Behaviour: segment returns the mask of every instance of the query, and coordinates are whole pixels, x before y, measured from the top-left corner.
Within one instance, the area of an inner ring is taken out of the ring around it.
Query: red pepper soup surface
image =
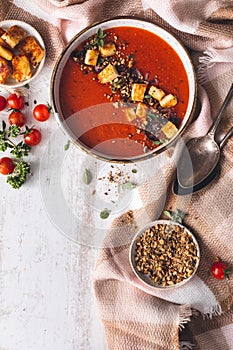
[[[173,48],[158,36],[144,29],[128,27],[115,27],[103,31],[99,29],[97,33],[77,47],[67,61],[63,71],[60,83],[60,101],[62,113],[69,127],[79,142],[87,148],[105,157],[116,159],[126,159],[140,156],[155,149],[175,136],[184,117],[188,105],[189,89],[187,75],[181,60]]]

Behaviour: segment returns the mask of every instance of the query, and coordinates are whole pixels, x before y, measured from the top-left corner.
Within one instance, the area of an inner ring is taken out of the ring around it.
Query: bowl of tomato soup
[[[54,68],[51,81],[51,100],[56,119],[69,138],[84,151],[102,159],[122,162],[142,160],[163,151],[173,144],[183,133],[191,120],[195,109],[197,89],[195,74],[191,60],[184,46],[170,33],[164,29],[150,22],[141,19],[120,17],[107,20],[91,26],[78,33],[67,45],[60,56]]]

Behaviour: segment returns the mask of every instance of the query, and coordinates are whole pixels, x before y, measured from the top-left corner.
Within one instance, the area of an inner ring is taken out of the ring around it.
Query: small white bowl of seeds
[[[136,276],[145,284],[158,289],[169,289],[181,286],[189,281],[193,277],[197,270],[200,258],[200,251],[198,243],[194,236],[186,227],[179,223],[168,220],[158,220],[148,224],[137,233],[132,242],[130,247],[129,256],[131,266]]]

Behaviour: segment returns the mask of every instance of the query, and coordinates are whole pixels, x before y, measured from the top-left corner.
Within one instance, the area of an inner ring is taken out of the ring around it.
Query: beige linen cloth
[[[233,140],[229,140],[222,153],[221,160],[221,173],[212,184],[192,196],[178,197],[171,194],[171,184],[178,155],[171,150],[157,157],[162,161],[166,158],[165,166],[143,184],[137,191],[143,204],[143,208],[134,212],[135,223],[128,225],[126,213],[114,221],[100,252],[94,275],[94,290],[102,321],[105,328],[109,349],[131,350],[173,350],[180,349],[229,350],[233,349],[233,321],[232,298],[233,271],[228,282],[215,280],[210,274],[211,266],[217,255],[231,267],[233,252],[232,234],[233,224],[233,194],[232,190],[233,178]],[[199,106],[196,118],[186,133],[186,137],[202,135],[207,131],[211,121],[211,117],[215,115],[232,82],[233,74],[233,1],[181,0],[133,0],[102,0],[98,1],[90,0],[33,0],[50,18],[49,23],[44,21],[6,1],[1,2],[0,19],[16,18],[24,20],[35,26],[45,38],[47,47],[48,63],[53,62],[63,47],[65,41],[85,26],[99,20],[118,15],[132,15],[146,18],[166,28],[176,35],[188,48],[198,75],[199,87]],[[198,272],[191,282],[175,291],[157,292],[139,283],[130,268],[128,254],[130,242],[136,231],[147,222],[156,218],[161,214],[161,204],[164,200],[164,188],[161,184],[161,179],[166,181],[166,201],[165,208],[172,210],[178,208],[188,213],[184,223],[196,234],[201,250],[201,259]],[[232,103],[227,110],[221,128],[227,130],[232,124]]]

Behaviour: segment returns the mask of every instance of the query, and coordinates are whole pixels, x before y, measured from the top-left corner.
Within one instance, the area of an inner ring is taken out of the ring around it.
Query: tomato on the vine
[[[223,280],[223,279],[229,275],[229,273],[228,266],[226,264],[221,261],[217,261],[212,264],[212,268],[211,271],[213,276],[217,279]]]
[[[15,165],[12,159],[8,157],[4,157],[0,159],[0,173],[3,175],[7,175],[13,172],[15,167]]]
[[[22,112],[18,111],[13,111],[13,113],[12,111],[8,117],[8,120],[10,125],[17,125],[19,127],[23,127],[21,126],[25,125],[26,119],[25,115]]]
[[[25,135],[24,136],[24,142],[30,146],[34,146],[40,143],[40,142],[42,138],[41,132],[39,130],[32,128],[31,130],[27,131]]]
[[[49,119],[50,115],[51,106],[43,104],[39,104],[34,108],[33,113],[34,118],[38,121],[43,122]]]
[[[4,96],[0,96],[0,111],[4,110],[7,104],[7,102]]]
[[[21,110],[24,106],[25,104],[24,97],[16,94],[17,93],[14,93],[10,95],[9,96],[7,99],[7,105],[10,109],[14,109]]]

